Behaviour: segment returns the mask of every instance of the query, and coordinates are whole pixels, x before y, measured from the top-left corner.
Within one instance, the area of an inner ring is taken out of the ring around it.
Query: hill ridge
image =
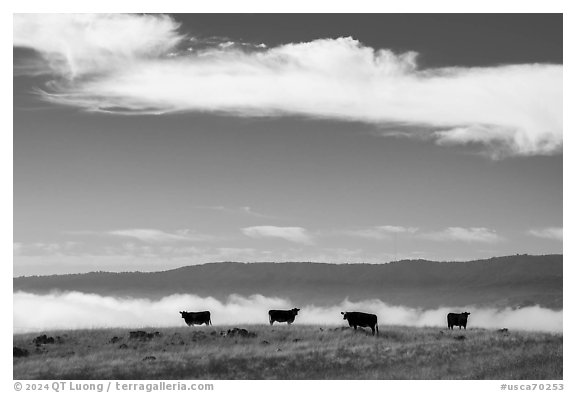
[[[14,290],[42,294],[54,291],[75,291],[115,296],[145,297],[154,299],[177,293],[188,293],[225,300],[231,294],[246,296],[254,294],[286,298],[301,304],[305,302],[321,305],[333,304],[347,298],[351,300],[378,299],[390,304],[426,308],[448,305],[460,306],[471,305],[521,306],[537,304],[556,309],[562,308],[562,293],[563,255],[516,255],[464,262],[442,262],[422,260],[406,260],[380,264],[338,264],[307,262],[260,262],[256,263],[220,262],[186,266],[174,269],[156,272],[97,272],[69,275],[18,277],[13,279]]]

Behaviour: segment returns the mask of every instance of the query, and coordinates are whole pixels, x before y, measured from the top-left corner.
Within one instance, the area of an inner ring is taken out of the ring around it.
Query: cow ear
[[[342,315],[344,315],[344,312],[341,312]]]

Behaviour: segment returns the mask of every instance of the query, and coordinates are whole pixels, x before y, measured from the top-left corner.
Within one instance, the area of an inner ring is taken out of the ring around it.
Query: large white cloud
[[[14,14],[14,46],[31,48],[40,51],[47,60],[53,71],[71,80],[90,74],[99,74],[114,71],[145,59],[154,59],[164,54],[180,42],[183,38],[177,31],[179,25],[170,18],[162,15],[92,14]]]
[[[117,111],[125,113],[163,113],[183,111],[216,111],[245,116],[298,115],[385,124],[395,123],[404,128],[429,129],[423,134],[442,144],[463,144],[474,143],[486,145],[492,154],[553,154],[562,149],[562,65],[527,64],[472,68],[459,67],[423,70],[418,69],[416,52],[396,54],[388,50],[367,47],[352,38],[321,39],[308,42],[287,44],[269,48],[242,46],[232,44],[200,49],[183,48],[184,39],[175,20],[163,16],[121,15],[20,15],[14,17],[14,46],[36,49],[46,60],[55,78],[42,92],[44,99],[97,111]]]

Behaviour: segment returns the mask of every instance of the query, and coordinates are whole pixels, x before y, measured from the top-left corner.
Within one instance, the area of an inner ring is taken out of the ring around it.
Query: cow
[[[194,312],[190,312],[180,311],[180,313],[185,322],[189,326],[206,324],[207,326],[212,324],[211,319],[211,315],[209,311]]]
[[[290,310],[269,310],[268,314],[269,316],[269,322],[271,326],[275,322],[287,322],[290,326],[294,321],[296,316],[301,309],[294,308]]]
[[[458,326],[460,330],[463,326],[466,331],[466,329],[468,317],[470,314],[469,312],[464,312],[462,313],[448,313],[447,316],[448,329],[454,330],[453,329],[454,326]]]
[[[350,327],[352,327],[356,330],[358,326],[363,327],[370,327],[372,331],[372,335],[378,334],[377,315],[361,312],[341,312],[343,319],[348,321]]]

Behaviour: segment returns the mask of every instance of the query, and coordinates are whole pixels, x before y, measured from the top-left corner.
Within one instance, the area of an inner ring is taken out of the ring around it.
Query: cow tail
[[[375,327],[377,337],[379,334],[378,324],[376,322]]]
[[[209,318],[209,324],[212,326],[211,318]]]

